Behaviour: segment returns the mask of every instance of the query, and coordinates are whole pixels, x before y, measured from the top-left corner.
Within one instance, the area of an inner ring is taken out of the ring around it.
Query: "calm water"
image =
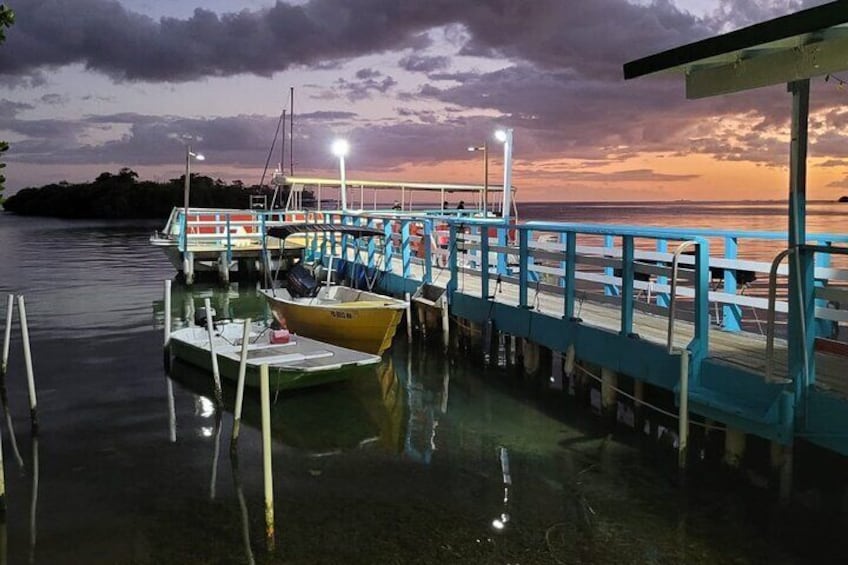
[[[811,557],[809,545],[834,538],[813,536],[826,517],[814,516],[803,531],[772,508],[769,499],[737,485],[734,491],[705,486],[681,490],[670,481],[667,465],[645,460],[645,453],[602,432],[593,418],[578,417],[567,399],[543,397],[501,370],[484,371],[477,360],[398,342],[378,370],[360,381],[277,397],[273,415],[277,548],[270,556],[264,549],[257,395],[248,396],[237,467],[229,455],[232,388],[227,388],[228,408],[219,415],[211,401],[209,376],[178,364],[168,379],[162,364],[162,281],[175,275],[162,254],[147,245],[147,235],[160,224],[71,222],[0,215],[0,294],[23,293],[26,297],[39,399],[40,437],[31,439],[21,343],[14,335],[8,381],[10,410],[24,466],[16,463],[7,426],[2,427],[7,491],[5,563],[245,563],[249,561],[289,563],[799,563],[826,560]],[[708,207],[656,217],[641,209],[601,207],[596,215],[579,220],[691,225],[739,220],[733,227],[770,228],[781,215],[753,208],[738,216]],[[257,317],[265,310],[252,285],[232,286],[228,291],[200,285],[191,291],[175,287],[173,310],[178,318],[209,295],[220,311]],[[844,231],[847,208],[838,215],[815,217],[824,230]],[[575,220],[575,205],[549,208],[556,219]]]

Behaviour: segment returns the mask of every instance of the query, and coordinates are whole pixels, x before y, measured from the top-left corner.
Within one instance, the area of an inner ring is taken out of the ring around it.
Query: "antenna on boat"
[[[294,112],[294,87],[290,87],[290,117],[291,115],[290,124],[290,143],[289,147],[290,155],[290,176],[294,176],[293,161],[293,143],[294,139],[293,134]]]
[[[286,124],[286,111],[287,110],[283,109],[282,114],[282,126],[281,130],[282,134],[281,141],[281,156],[279,164],[279,170],[281,174],[285,174],[285,160],[286,138],[285,132]]]

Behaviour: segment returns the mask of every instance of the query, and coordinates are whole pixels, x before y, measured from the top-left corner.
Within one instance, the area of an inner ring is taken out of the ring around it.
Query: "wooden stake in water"
[[[5,524],[6,501],[5,500],[5,473],[2,448],[2,430],[0,430],[0,515],[2,515],[1,521]]]
[[[268,365],[263,364],[260,368],[260,386],[262,433],[264,484],[266,539],[269,551],[273,551],[275,547],[274,507],[273,492],[273,482],[271,448],[270,396],[269,377]]]
[[[6,314],[6,321],[3,345],[2,360],[2,364],[0,367],[0,379],[4,379],[7,373],[10,344],[14,299],[14,295],[9,293]],[[0,386],[6,386],[4,381],[0,382]]]
[[[215,388],[216,401],[219,407],[223,404],[222,391],[217,357],[214,345],[214,335],[213,318],[210,299],[206,298],[204,302],[206,313],[206,321],[209,343],[212,367],[213,377]]]
[[[21,295],[18,296],[18,305],[22,334],[24,353],[29,395],[32,427],[32,433],[37,434],[38,430],[37,404],[36,391],[33,372],[31,351],[24,297]]]
[[[410,293],[405,293],[406,307],[406,318],[407,332],[408,342],[412,343],[412,323],[411,302]]]
[[[231,442],[231,450],[235,450],[237,443],[239,432],[243,403],[245,380],[250,330],[252,321],[250,317],[244,320],[241,352],[234,412],[234,421]]]
[[[171,288],[172,280],[164,280],[164,346],[167,350],[170,341],[171,327]]]

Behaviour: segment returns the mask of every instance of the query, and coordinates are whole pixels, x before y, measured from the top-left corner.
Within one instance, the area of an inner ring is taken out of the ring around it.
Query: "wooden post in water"
[[[0,366],[0,386],[5,387],[5,377],[7,373],[10,344],[12,320],[14,303],[14,295],[9,293],[6,312],[6,321],[3,345],[2,360],[2,366]]]
[[[269,371],[267,363],[260,366],[260,387],[263,465],[266,533],[267,546],[269,551],[273,551],[275,547],[273,481],[271,447],[270,397],[269,382]]]
[[[164,331],[163,354],[163,362],[166,369],[169,367],[170,355],[169,349],[171,328],[172,323],[171,318],[171,280],[164,280]]]
[[[29,396],[32,427],[32,433],[37,435],[38,431],[37,402],[36,391],[33,372],[31,351],[24,297],[21,295],[18,296],[18,305],[22,334],[26,370]]]
[[[406,307],[406,316],[407,334],[408,342],[411,343],[412,341],[412,321],[411,300],[410,293],[405,293]]]
[[[5,524],[6,501],[5,498],[6,491],[5,490],[5,468],[3,460],[2,443],[2,430],[0,430],[0,520]]]
[[[234,419],[232,436],[231,441],[231,452],[236,449],[242,413],[247,359],[249,341],[250,327],[252,322],[251,318],[245,318],[244,323],[241,352],[234,412]]]
[[[223,404],[222,392],[219,368],[214,345],[214,337],[213,318],[210,298],[205,298],[204,303],[206,314],[206,321],[209,343],[213,376],[215,388],[216,401],[219,407]]]
[[[449,312],[449,307],[447,293],[444,293],[441,300],[441,320],[442,330],[443,346],[446,351],[449,347],[449,331],[450,327]]]

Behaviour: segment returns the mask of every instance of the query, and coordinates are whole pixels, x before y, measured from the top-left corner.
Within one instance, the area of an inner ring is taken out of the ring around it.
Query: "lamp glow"
[[[504,143],[507,141],[507,133],[503,130],[497,130],[495,133],[495,137],[499,142]]]
[[[332,144],[331,149],[333,154],[337,157],[343,157],[347,155],[349,150],[349,145],[347,141],[343,139],[336,139]]]
[[[340,178],[340,184],[341,206],[343,211],[347,210],[346,182],[345,161],[345,157],[349,150],[349,143],[344,139],[337,139],[332,143],[331,150],[334,155],[339,158]]]

